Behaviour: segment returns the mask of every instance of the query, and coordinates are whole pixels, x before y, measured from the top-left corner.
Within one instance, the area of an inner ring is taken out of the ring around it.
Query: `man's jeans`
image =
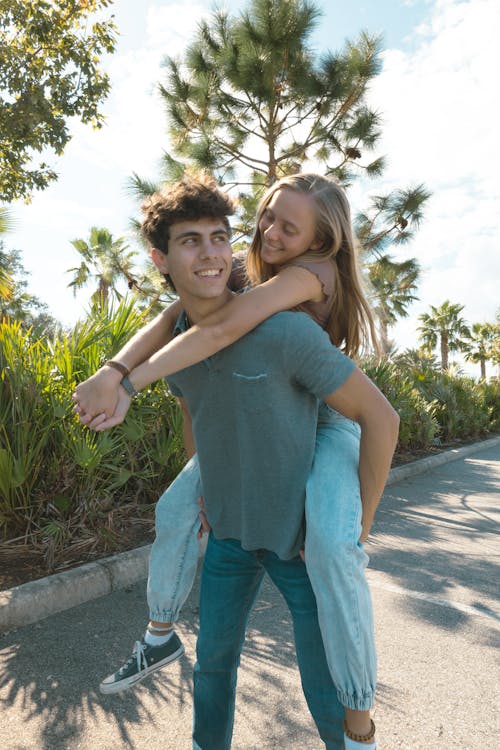
[[[200,627],[197,644],[197,662],[194,669],[194,717],[193,750],[227,750],[231,745],[234,717],[237,674],[247,621],[265,572],[267,572],[284,597],[292,616],[296,650],[304,695],[323,742],[328,750],[340,750],[344,747],[342,723],[344,710],[338,699],[327,664],[317,615],[316,600],[310,584],[305,565],[299,557],[284,561],[271,552],[264,550],[249,552],[242,549],[238,540],[217,540],[210,533],[203,567],[200,598]]]

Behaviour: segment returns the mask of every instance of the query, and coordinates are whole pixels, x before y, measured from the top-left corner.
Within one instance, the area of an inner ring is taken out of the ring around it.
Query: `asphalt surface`
[[[379,690],[374,714],[380,750],[455,750],[498,750],[500,744],[498,716],[499,688],[498,526],[500,499],[500,440],[495,440],[468,452],[454,451],[454,462],[422,463],[408,473],[397,469],[383,497],[368,550],[371,557],[369,576],[374,602],[379,660]],[[137,689],[113,696],[102,696],[97,689],[100,679],[122,665],[147,621],[144,580],[132,582],[147,561],[147,548],[125,559],[119,556],[90,571],[50,577],[31,590],[32,609],[15,607],[23,598],[24,586],[4,593],[0,609],[17,611],[18,624],[38,620],[0,635],[0,701],[3,709],[0,724],[0,747],[4,750],[118,750],[125,748],[156,750],[189,750],[192,715],[191,678],[197,629],[197,589],[191,594],[177,629],[187,648],[184,658],[144,681]],[[274,748],[317,750],[322,746],[307,711],[296,668],[290,619],[279,594],[266,580],[252,615],[240,670],[233,750],[270,750]],[[82,584],[94,599],[45,617],[60,597],[65,608]],[[56,602],[41,610],[39,600]]]

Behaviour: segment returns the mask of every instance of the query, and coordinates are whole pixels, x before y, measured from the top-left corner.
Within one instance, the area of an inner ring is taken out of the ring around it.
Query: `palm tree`
[[[396,323],[398,317],[408,317],[408,307],[414,300],[418,299],[413,292],[416,290],[420,269],[418,262],[413,258],[399,263],[393,261],[388,255],[384,255],[368,265],[368,272],[374,304],[374,312],[378,319],[381,344],[384,353],[388,354],[390,347],[388,336],[388,328]]]
[[[433,375],[440,369],[434,354],[423,349],[409,348],[398,354],[393,358],[394,363],[410,371],[415,374],[423,374],[427,373]]]
[[[125,279],[130,289],[136,284],[132,271],[132,258],[136,255],[136,251],[129,251],[124,238],[113,239],[112,234],[105,228],[91,227],[89,242],[82,239],[75,239],[71,243],[80,254],[83,259],[79,267],[67,270],[70,272],[75,272],[75,276],[68,286],[73,287],[75,295],[77,289],[85,287],[91,280],[97,283],[97,288],[92,295],[92,302],[102,308],[107,304],[111,292],[119,300],[122,296],[116,286],[118,281]]]
[[[422,324],[418,328],[424,348],[431,351],[436,348],[439,342],[441,357],[441,368],[444,370],[448,369],[448,356],[450,351],[463,351],[466,347],[466,339],[470,337],[470,332],[465,321],[460,315],[464,308],[464,305],[454,304],[447,300],[439,307],[431,306],[431,314],[424,313],[418,317]]]
[[[486,379],[486,361],[493,359],[495,343],[498,347],[499,331],[498,325],[487,323],[474,323],[469,338],[465,355],[465,360],[480,364],[481,377],[482,381]]]

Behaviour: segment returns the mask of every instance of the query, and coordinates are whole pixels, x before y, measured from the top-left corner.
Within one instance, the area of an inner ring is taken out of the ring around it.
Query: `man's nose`
[[[204,238],[202,242],[201,249],[201,255],[204,257],[217,257],[219,251],[218,246],[211,238]]]

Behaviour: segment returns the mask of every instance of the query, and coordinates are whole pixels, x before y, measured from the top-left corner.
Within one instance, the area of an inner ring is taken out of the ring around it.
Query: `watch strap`
[[[128,375],[126,375],[121,379],[120,383],[127,392],[132,398],[136,397],[138,395],[138,391],[135,389],[133,385],[129,379]]]

